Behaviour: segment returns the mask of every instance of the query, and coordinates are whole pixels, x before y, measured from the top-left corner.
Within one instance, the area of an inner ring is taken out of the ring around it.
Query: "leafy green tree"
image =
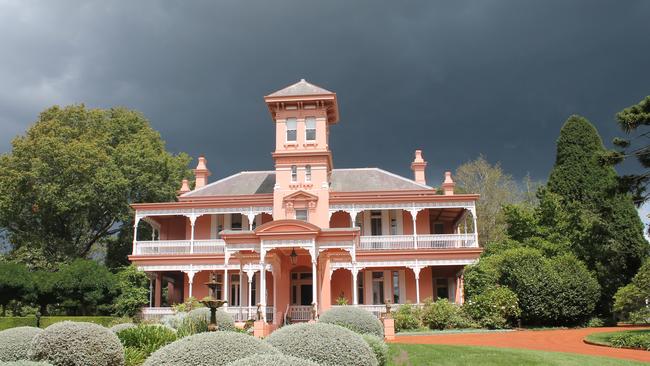
[[[149,303],[149,280],[145,273],[137,270],[135,266],[131,265],[120,270],[117,274],[117,285],[119,294],[114,303],[114,310],[116,315],[133,317],[139,312],[141,308]]]
[[[26,297],[26,299],[39,307],[39,310],[42,315],[48,315],[48,305],[54,304],[58,302],[60,298],[59,295],[59,291],[57,288],[57,284],[59,281],[59,272],[51,272],[43,270],[39,270],[31,273],[29,291]]]
[[[562,128],[557,143],[557,153],[555,165],[551,172],[547,186],[538,192],[539,204],[532,212],[519,209],[506,210],[506,221],[509,225],[508,233],[521,242],[537,236],[547,242],[558,244],[558,253],[564,248],[571,251],[595,273],[602,289],[598,312],[605,314],[611,313],[612,298],[617,289],[630,281],[649,252],[650,247],[643,236],[643,226],[630,195],[618,190],[617,175],[612,167],[602,165],[600,159],[605,151],[601,138],[593,125],[583,117],[571,115]]]
[[[29,288],[29,273],[25,265],[17,263],[7,262],[0,262],[0,304],[2,307],[2,316],[6,316],[6,306],[12,301],[21,299],[27,292]]]
[[[110,313],[112,300],[117,292],[115,276],[109,271],[107,267],[92,260],[77,259],[68,264],[63,264],[59,271],[57,289],[59,290],[62,301],[61,305],[65,308],[69,315],[93,315],[97,313]]]
[[[501,208],[505,205],[520,201],[519,191],[516,183],[511,176],[503,172],[499,164],[493,165],[488,162],[483,155],[476,159],[460,166],[456,171],[454,178],[461,192],[477,193],[481,195],[477,205],[478,235],[480,243],[484,246],[489,243],[505,240],[505,223]]]
[[[647,191],[647,186],[650,178],[650,146],[646,143],[650,135],[650,131],[641,130],[650,125],[650,96],[647,96],[637,104],[628,107],[617,113],[616,117],[620,128],[627,134],[626,138],[616,137],[613,142],[618,148],[603,155],[601,162],[611,165],[619,164],[627,158],[636,158],[644,170],[642,173],[625,175],[621,177],[620,182],[623,189],[632,193],[634,198],[634,202],[639,205],[647,201],[650,197]]]
[[[137,202],[149,202],[174,200],[182,178],[189,176],[187,165],[190,159],[186,154],[173,155],[167,152],[163,141],[142,114],[122,108],[102,109],[89,109],[82,105],[63,107],[52,107],[42,112],[36,122],[25,134],[13,140],[11,153],[0,155],[0,227],[5,228],[16,259],[43,263],[42,258],[33,258],[35,253],[52,263],[87,257],[95,245],[105,243],[106,239],[125,230],[131,230],[133,221],[129,204]]]
[[[647,302],[650,297],[650,260],[647,260],[642,266],[629,284],[618,289],[614,297],[614,310],[619,316],[625,320],[630,320],[636,318],[644,319],[646,323],[650,313]],[[641,314],[641,316],[635,316],[635,314]]]

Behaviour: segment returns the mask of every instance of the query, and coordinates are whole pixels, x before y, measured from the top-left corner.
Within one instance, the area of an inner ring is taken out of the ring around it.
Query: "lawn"
[[[514,365],[548,365],[571,366],[588,366],[592,365],[605,366],[641,365],[645,363],[617,359],[588,356],[573,354],[497,348],[437,345],[399,344],[390,344],[389,365],[396,366],[447,365],[485,365],[489,366]]]
[[[650,329],[642,329],[638,330],[630,330],[626,331],[612,332],[596,333],[588,335],[585,339],[587,341],[593,343],[607,346],[611,346],[610,340],[614,336],[620,334],[632,334],[637,335],[650,334]]]

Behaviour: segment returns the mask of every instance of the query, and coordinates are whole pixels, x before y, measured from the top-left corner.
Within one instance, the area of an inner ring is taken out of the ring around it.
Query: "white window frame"
[[[313,142],[316,141],[316,118],[314,117],[306,117],[305,120],[305,140],[309,142]],[[313,130],[313,137],[311,140],[309,137],[309,132]],[[314,124],[312,128],[310,128],[310,124]]]
[[[306,165],[305,168],[305,181],[307,182],[311,182],[312,176],[312,172],[311,165]]]
[[[308,222],[309,218],[309,213],[307,209],[296,209],[295,212],[295,219],[303,221]],[[304,212],[304,219],[297,217],[299,216],[299,212]]]
[[[287,143],[296,143],[297,141],[297,119],[295,118],[287,118],[285,123],[286,127],[286,129],[285,138]],[[289,135],[290,131],[293,131],[293,139],[291,140]],[[293,128],[290,128],[290,124],[293,125]]]
[[[296,165],[292,165],[291,168],[291,182],[294,183],[298,181],[298,179],[297,175],[298,175],[297,171],[297,167]]]

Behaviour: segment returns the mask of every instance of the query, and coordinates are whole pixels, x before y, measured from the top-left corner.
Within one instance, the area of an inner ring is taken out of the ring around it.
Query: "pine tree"
[[[612,298],[617,289],[629,282],[649,253],[650,246],[643,236],[643,226],[630,195],[619,191],[617,187],[617,175],[613,167],[602,165],[599,160],[606,151],[595,127],[585,118],[578,116],[571,116],[562,127],[557,143],[557,153],[555,165],[550,175],[547,187],[548,191],[561,197],[562,204],[569,212],[572,224],[548,229],[552,232],[562,232],[571,243],[572,251],[595,272],[602,288],[602,295],[599,307],[600,312],[607,314],[611,311]],[[540,202],[540,206],[544,207],[544,202]]]

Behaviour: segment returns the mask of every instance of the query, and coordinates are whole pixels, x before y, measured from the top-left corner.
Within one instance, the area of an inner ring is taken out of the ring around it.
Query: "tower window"
[[[286,140],[289,142],[293,142],[297,141],[297,123],[296,118],[287,118],[286,123]]]
[[[316,119],[313,117],[307,117],[305,121],[306,127],[306,140],[309,141],[315,141],[316,139]]]
[[[295,217],[297,220],[308,221],[308,211],[304,209],[300,209],[295,211]]]
[[[291,181],[293,182],[297,182],[297,167],[296,165],[292,165],[291,168]]]
[[[305,181],[307,182],[311,182],[311,165],[306,165],[305,170]]]

